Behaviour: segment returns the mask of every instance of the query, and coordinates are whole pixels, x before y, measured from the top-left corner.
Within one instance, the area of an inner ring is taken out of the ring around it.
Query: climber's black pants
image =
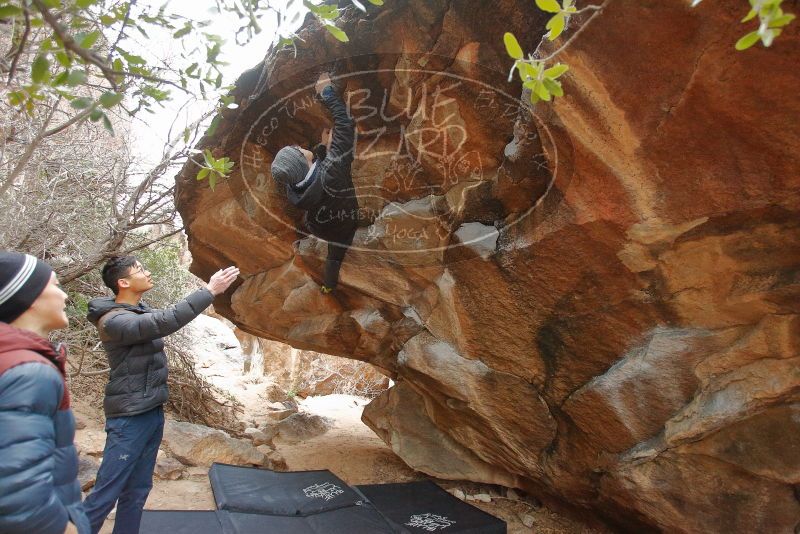
[[[353,228],[341,242],[328,242],[328,252],[324,270],[324,277],[323,284],[329,288],[333,289],[337,286],[342,262],[353,240],[356,231],[356,227]]]

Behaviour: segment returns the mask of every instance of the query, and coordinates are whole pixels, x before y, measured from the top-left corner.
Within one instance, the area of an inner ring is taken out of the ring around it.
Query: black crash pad
[[[334,533],[363,534],[396,534],[395,529],[368,503],[307,516],[281,516],[220,511],[143,511],[139,534],[311,534]]]
[[[144,510],[139,529],[140,534],[225,534],[216,511],[164,511]]]
[[[256,514],[263,514],[283,516],[306,516],[356,505],[363,498],[344,482],[328,470],[296,472],[276,472],[271,470],[214,463],[209,471],[209,478],[218,510]]]
[[[218,511],[219,517],[223,527],[224,534],[325,534],[330,533],[363,534],[396,534],[396,531],[385,518],[368,504],[352,506],[306,516],[281,516]]]
[[[506,534],[507,528],[505,522],[453,496],[431,481],[417,481],[419,482],[355,486],[400,532],[422,533],[497,534]]]

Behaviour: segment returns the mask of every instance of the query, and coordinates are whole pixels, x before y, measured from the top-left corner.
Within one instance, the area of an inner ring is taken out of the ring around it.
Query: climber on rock
[[[334,122],[333,130],[326,144],[318,145],[313,151],[304,149],[295,145],[284,147],[276,154],[271,166],[271,172],[274,179],[285,187],[288,200],[295,206],[305,211],[304,221],[310,233],[328,242],[328,249],[321,289],[322,293],[330,293],[337,285],[342,261],[353,240],[358,225],[358,205],[352,180],[351,165],[354,158],[355,123],[348,114],[345,104],[337,93],[328,74],[323,73],[314,87],[333,116]]]

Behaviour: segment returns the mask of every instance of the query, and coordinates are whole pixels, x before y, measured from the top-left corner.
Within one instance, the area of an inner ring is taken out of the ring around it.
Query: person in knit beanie
[[[331,82],[330,76],[326,73],[321,75],[316,84],[316,89],[322,102],[332,114],[334,124],[326,143],[309,150],[293,145],[280,148],[271,165],[272,178],[285,189],[287,198],[291,204],[305,211],[304,222],[310,234],[328,242],[328,250],[320,290],[324,293],[330,293],[338,284],[340,269],[346,253],[351,245],[358,226],[359,208],[352,179],[351,166],[354,159],[355,137],[355,123],[348,113],[345,105]]]
[[[275,181],[285,186],[294,186],[302,181],[308,172],[313,161],[309,161],[302,149],[296,146],[287,146],[278,151],[272,163],[271,169],[272,175]]]
[[[67,296],[59,287],[56,275],[46,263],[30,255],[0,250],[0,532],[7,534],[90,534],[90,526],[81,501],[81,487],[78,481],[78,454],[74,445],[75,423],[66,382],[66,354],[61,346],[54,347],[47,338],[51,331],[66,327],[69,323],[65,311]]]
[[[31,307],[50,281],[53,270],[46,263],[30,255],[2,251],[0,255],[0,304],[0,321],[7,323],[12,323]]]

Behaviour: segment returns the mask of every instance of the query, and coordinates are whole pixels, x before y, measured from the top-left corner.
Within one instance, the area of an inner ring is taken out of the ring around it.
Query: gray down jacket
[[[90,301],[87,319],[98,327],[110,368],[109,381],[105,389],[104,408],[106,417],[132,416],[146,412],[165,403],[169,397],[167,383],[168,367],[162,338],[177,331],[196,317],[212,303],[213,295],[206,289],[199,289],[176,304],[163,310],[155,310],[142,303],[137,306],[116,303],[112,297],[98,298]]]

